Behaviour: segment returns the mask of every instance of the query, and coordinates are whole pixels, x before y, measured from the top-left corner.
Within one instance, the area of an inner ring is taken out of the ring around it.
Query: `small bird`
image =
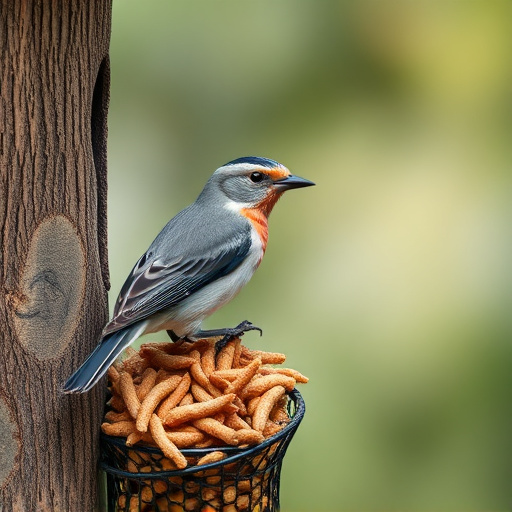
[[[169,221],[135,265],[123,286],[116,302],[112,320],[105,326],[99,344],[80,367],[69,378],[63,387],[65,393],[82,393],[91,389],[100,379],[123,350],[143,334],[166,330],[173,341],[180,339],[194,340],[209,337],[224,336],[224,342],[249,330],[262,330],[246,321],[233,328],[202,331],[200,327],[203,320],[232,299],[250,279],[262,260],[268,241],[268,217],[276,202],[286,190],[315,185],[311,181],[292,175],[286,167],[271,159],[250,156],[233,160],[217,169],[209,179],[196,201],[184,209]]]

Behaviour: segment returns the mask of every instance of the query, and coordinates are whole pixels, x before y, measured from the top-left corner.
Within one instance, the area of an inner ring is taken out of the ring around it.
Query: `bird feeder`
[[[289,395],[287,408],[290,421],[280,432],[257,445],[247,448],[232,447],[193,449],[186,449],[182,451],[189,464],[184,470],[169,470],[170,462],[157,447],[127,447],[123,439],[103,434],[101,438],[101,468],[106,476],[107,486],[107,512],[180,512],[185,511],[212,512],[216,511],[229,512],[245,511],[252,512],[277,512],[280,507],[279,492],[281,467],[287,448],[305,413],[305,404],[299,392],[295,388]],[[197,466],[198,461],[220,450],[226,458]]]

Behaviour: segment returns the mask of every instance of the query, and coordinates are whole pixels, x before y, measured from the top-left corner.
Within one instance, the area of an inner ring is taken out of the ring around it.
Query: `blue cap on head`
[[[282,165],[277,162],[273,160],[261,157],[253,156],[248,156],[246,157],[242,157],[227,163],[224,166],[239,164],[248,164],[257,165],[262,167],[271,168],[279,167]]]

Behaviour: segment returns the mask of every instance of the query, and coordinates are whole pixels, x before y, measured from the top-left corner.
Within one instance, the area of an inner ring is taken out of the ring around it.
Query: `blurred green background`
[[[287,353],[287,364],[311,377],[301,389],[307,405],[306,417],[290,447],[284,463],[281,494],[283,512],[332,511],[485,511],[509,509],[512,502],[512,427],[511,258],[512,6],[508,1],[356,1],[153,1],[115,0],[111,48],[112,82],[109,122],[109,236],[112,285],[111,306],[130,269],[168,219],[196,198],[210,174],[223,163],[243,155],[267,156],[285,164],[294,173],[317,182],[317,187],[287,193],[271,214],[268,253],[250,285],[232,303],[206,321],[205,328],[232,326],[246,318],[265,329],[263,338],[251,332],[243,339],[248,346]]]

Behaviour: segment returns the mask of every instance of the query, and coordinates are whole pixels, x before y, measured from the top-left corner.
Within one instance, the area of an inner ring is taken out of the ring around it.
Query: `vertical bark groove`
[[[109,57],[106,55],[100,66],[94,88],[92,105],[91,128],[91,135],[93,155],[96,173],[97,182],[102,183],[106,183],[107,162],[106,161],[107,149],[106,145],[107,137],[107,127],[106,118],[100,114],[108,107],[110,84],[110,66]],[[98,193],[97,198],[98,210],[97,214],[98,222],[99,255],[105,289],[110,289],[110,282],[108,266],[107,235],[107,186],[98,188]]]
[[[0,508],[2,512],[91,511],[95,508],[99,428],[104,396],[101,385],[85,396],[67,396],[60,391],[66,378],[83,360],[96,344],[108,314],[106,296],[108,281],[106,218],[106,147],[109,80],[108,50],[110,37],[111,0],[0,0],[0,248],[2,252],[0,272]]]

